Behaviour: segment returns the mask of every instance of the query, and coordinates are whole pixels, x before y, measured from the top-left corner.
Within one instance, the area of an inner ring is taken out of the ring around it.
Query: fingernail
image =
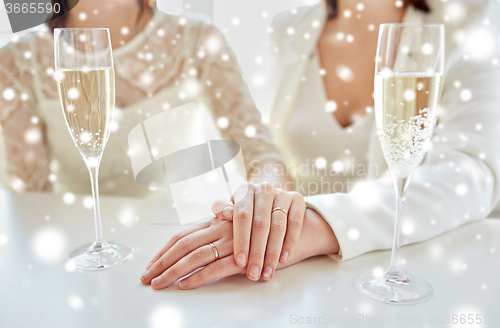
[[[268,266],[263,270],[262,277],[264,280],[268,280],[271,279],[272,273],[272,268]]]
[[[246,264],[246,255],[242,253],[240,253],[237,257],[237,265],[240,267],[244,267]]]
[[[149,279],[150,275],[150,272],[148,271],[146,271],[142,274],[141,279],[141,280],[145,281],[145,280]]]
[[[188,281],[186,280],[182,280],[184,281],[180,281],[179,284],[179,288],[183,288],[181,289],[187,288],[188,284]]]
[[[259,276],[259,268],[257,266],[253,266],[250,270],[249,273],[249,277],[250,279],[255,281],[258,280]]]
[[[161,277],[156,277],[158,278],[153,279],[151,283],[151,284],[155,286],[159,285],[160,281],[161,281]]]
[[[280,262],[284,263],[288,260],[289,254],[289,252],[288,251],[284,251],[281,256],[280,261]]]
[[[228,218],[226,219],[230,219],[232,218],[233,208],[233,207],[229,205],[224,208],[223,213],[224,217]]]

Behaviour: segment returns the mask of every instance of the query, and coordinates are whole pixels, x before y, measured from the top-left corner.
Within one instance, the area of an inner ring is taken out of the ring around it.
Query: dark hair
[[[58,13],[54,13],[48,17],[47,24],[51,30],[58,27],[65,27],[67,19],[67,12],[75,7],[78,1],[86,1],[84,0],[52,0],[52,7],[53,9],[55,4],[59,4],[61,9]],[[136,21],[138,22],[143,13],[145,9],[144,5],[147,0],[137,0],[140,7],[140,11]],[[148,6],[146,10],[150,10],[152,13],[153,9]]]
[[[428,4],[427,5],[427,0],[405,0],[405,2],[412,4],[414,7],[427,13],[431,11],[431,10]],[[338,0],[326,0],[327,2],[329,14],[328,13],[328,18],[331,19],[335,18],[337,15],[338,8],[337,3],[338,5]]]

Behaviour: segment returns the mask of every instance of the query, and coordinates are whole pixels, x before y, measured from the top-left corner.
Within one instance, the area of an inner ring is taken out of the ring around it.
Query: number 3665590
[[[61,9],[60,4],[56,2],[53,6],[51,3],[5,3],[7,13],[50,13],[54,12],[55,13],[59,13]]]

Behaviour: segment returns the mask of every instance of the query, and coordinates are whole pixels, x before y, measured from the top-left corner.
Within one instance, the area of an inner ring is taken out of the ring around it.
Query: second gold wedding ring
[[[288,215],[287,210],[284,209],[280,207],[276,207],[270,212],[272,213],[276,211],[280,211],[284,213],[286,216]]]

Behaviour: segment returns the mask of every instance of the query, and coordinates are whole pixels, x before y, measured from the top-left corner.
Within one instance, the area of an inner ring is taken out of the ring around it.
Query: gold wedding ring
[[[217,261],[219,258],[219,254],[217,249],[213,243],[209,243],[209,244],[211,247],[214,253],[215,257],[215,261]]]
[[[285,209],[284,209],[280,207],[276,207],[270,212],[272,213],[276,211],[280,211],[283,212],[287,217],[288,213]]]

